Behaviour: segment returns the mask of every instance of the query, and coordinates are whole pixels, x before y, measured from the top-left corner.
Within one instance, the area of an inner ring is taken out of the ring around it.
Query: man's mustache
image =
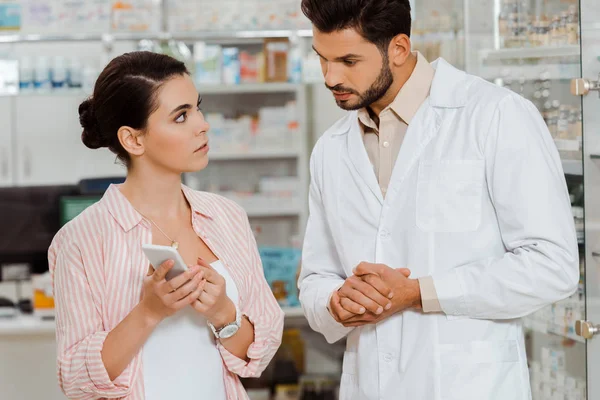
[[[328,89],[333,92],[342,93],[354,94],[358,95],[359,94],[355,91],[351,89],[343,87],[342,85],[337,85],[333,87],[329,86],[326,83],[325,85],[327,88]]]

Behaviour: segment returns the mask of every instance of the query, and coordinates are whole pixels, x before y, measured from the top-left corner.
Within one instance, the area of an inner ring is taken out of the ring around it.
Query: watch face
[[[231,325],[224,327],[219,333],[219,337],[225,339],[229,338],[236,334],[239,328],[237,325]]]

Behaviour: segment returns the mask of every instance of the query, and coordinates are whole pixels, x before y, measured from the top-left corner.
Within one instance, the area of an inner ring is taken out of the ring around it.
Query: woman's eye
[[[186,121],[187,117],[187,113],[183,112],[175,121],[177,123],[182,123]]]

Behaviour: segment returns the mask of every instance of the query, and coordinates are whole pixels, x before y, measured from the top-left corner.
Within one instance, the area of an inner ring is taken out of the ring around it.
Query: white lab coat
[[[319,139],[311,158],[310,217],[307,225],[299,285],[301,303],[311,327],[332,343],[348,336],[344,358],[340,400],[523,400],[531,398],[521,317],[573,294],[579,281],[578,248],[569,197],[557,149],[537,109],[522,97],[458,70],[441,59],[433,63],[436,73],[430,95],[412,120],[398,156],[387,195],[383,197],[364,146],[356,112],[350,112]],[[352,329],[334,322],[326,307],[331,294],[361,261],[382,263],[394,268],[409,267],[413,278],[432,275],[444,314],[425,314],[415,310],[400,313],[380,323]]]

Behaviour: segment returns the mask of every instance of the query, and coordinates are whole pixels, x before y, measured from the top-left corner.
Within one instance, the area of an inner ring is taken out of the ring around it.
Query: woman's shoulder
[[[75,217],[62,226],[55,235],[50,246],[50,251],[59,247],[74,245],[78,246],[83,239],[87,237],[96,237],[101,236],[102,228],[102,221],[107,219],[106,211],[100,202],[98,202],[88,207]]]

